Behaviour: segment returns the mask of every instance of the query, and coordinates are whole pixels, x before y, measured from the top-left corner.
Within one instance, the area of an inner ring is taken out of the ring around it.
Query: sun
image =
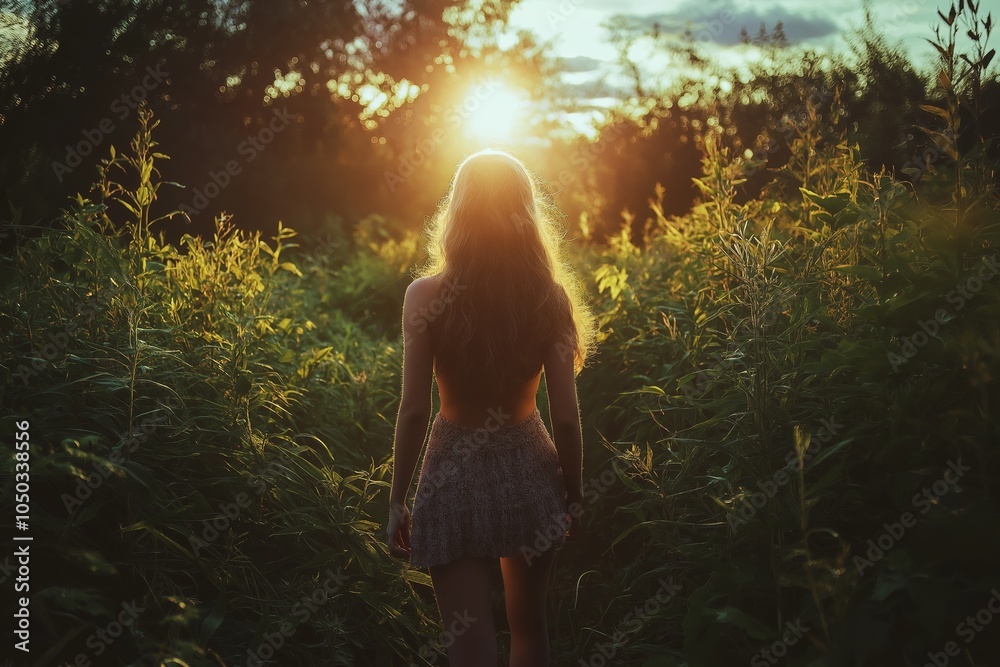
[[[507,142],[513,139],[525,120],[525,112],[528,102],[525,96],[504,83],[496,81],[484,80],[473,86],[460,104],[458,113],[463,119],[463,125],[466,133],[470,138],[483,143]]]

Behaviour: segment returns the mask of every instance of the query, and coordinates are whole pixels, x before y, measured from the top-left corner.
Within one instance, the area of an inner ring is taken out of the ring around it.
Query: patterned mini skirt
[[[537,408],[530,416],[516,423],[477,428],[457,424],[437,414],[434,419],[423,460],[411,513],[410,540],[410,566],[423,568],[446,563],[464,556],[499,558],[521,554],[530,561],[550,548],[564,543],[568,522],[564,478],[555,446]]]

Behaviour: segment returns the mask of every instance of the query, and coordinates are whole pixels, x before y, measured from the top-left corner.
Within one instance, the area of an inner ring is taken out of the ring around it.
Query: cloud
[[[558,64],[560,71],[577,73],[578,72],[586,72],[595,71],[599,69],[603,63],[603,61],[586,56],[577,56],[569,58],[560,58]]]
[[[832,18],[816,13],[800,13],[777,4],[768,7],[752,6],[745,0],[723,0],[719,2],[690,1],[672,11],[646,15],[630,14],[618,14],[611,19],[629,26],[650,29],[657,25],[662,32],[680,34],[689,31],[697,41],[711,41],[721,45],[735,45],[740,43],[740,32],[744,27],[751,36],[757,35],[761,22],[770,33],[778,21],[782,21],[789,45],[812,39],[827,36],[838,32],[839,26]]]
[[[632,94],[633,90],[625,85],[619,85],[609,82],[606,78],[601,78],[579,83],[562,83],[559,88],[559,93],[570,99],[585,100],[613,98],[614,99],[623,99]]]

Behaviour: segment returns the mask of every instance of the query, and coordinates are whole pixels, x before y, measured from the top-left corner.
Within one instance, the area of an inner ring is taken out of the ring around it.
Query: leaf
[[[224,589],[213,605],[211,610],[202,623],[199,632],[199,644],[203,647],[207,647],[208,641],[223,622],[226,608],[226,595]]]
[[[626,270],[610,264],[603,264],[595,272],[595,277],[599,293],[603,293],[608,291],[612,299],[617,300],[623,291],[628,285],[628,274]]]
[[[799,190],[805,197],[824,210],[832,214],[838,214],[851,204],[851,196],[849,192],[839,192],[829,195],[820,195],[805,188],[800,187]]]
[[[893,571],[888,571],[880,574],[874,590],[871,596],[872,601],[881,602],[885,600],[893,593],[906,587],[908,583],[908,579],[901,573]]]
[[[943,69],[939,71],[938,82],[944,90],[949,90],[951,87],[951,80],[946,71]]]
[[[933,105],[921,104],[919,108],[930,113],[937,115],[945,119],[948,119],[948,112],[944,109]]]
[[[882,278],[882,274],[877,268],[869,266],[859,265],[840,265],[833,268],[840,273],[857,276],[871,282],[879,282]]]
[[[980,62],[980,69],[984,71],[988,68],[992,60],[995,55],[995,49],[991,49],[983,58]]]
[[[134,215],[138,217],[139,215],[139,211],[127,202],[123,200],[118,200],[118,203],[122,205],[123,207]]]
[[[947,57],[947,51],[938,44],[930,39],[924,38],[924,41],[926,41],[938,51],[939,55],[943,57]]]
[[[852,436],[839,442],[835,445],[831,447],[824,447],[821,451],[808,461],[807,468],[810,470],[832,456],[854,440]]]
[[[317,362],[324,358],[333,350],[333,346],[329,346],[314,351],[312,361]]]
[[[298,276],[299,277],[303,277],[303,274],[293,262],[284,262],[279,264],[279,268],[290,272]]]
[[[771,631],[761,623],[741,610],[734,607],[727,607],[722,609],[713,610],[717,621],[734,625],[743,629],[753,638],[761,641],[768,640],[772,635]]]
[[[698,178],[692,178],[692,180],[697,187],[706,195],[712,195],[712,188],[709,186],[702,180]]]
[[[794,440],[794,445],[797,456],[800,461],[802,460],[806,451],[809,447],[811,439],[811,433],[808,431],[802,428],[800,424],[795,424],[793,428]]]
[[[424,586],[430,590],[432,587],[432,581],[429,574],[416,570],[407,568],[403,573],[403,578],[415,584]]]

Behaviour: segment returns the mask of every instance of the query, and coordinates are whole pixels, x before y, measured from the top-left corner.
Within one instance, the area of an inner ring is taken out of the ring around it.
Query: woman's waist
[[[465,463],[472,457],[483,460],[506,459],[532,459],[540,456],[546,458],[555,457],[555,444],[537,408],[525,417],[515,420],[510,416],[501,422],[498,418],[477,427],[457,423],[452,421],[439,412],[435,417],[427,444],[426,460],[456,459]]]
[[[529,440],[552,443],[539,411],[536,407],[526,416],[515,419],[513,414],[496,410],[493,414],[489,414],[476,425],[456,422],[441,412],[436,414],[432,427],[428,448],[434,448],[453,446],[463,443],[488,446],[492,448],[515,447]]]
[[[449,405],[444,402],[434,419],[454,427],[471,430],[485,429],[489,430],[508,429],[527,425],[532,422],[541,420],[540,412],[533,402],[529,405],[523,405],[516,408],[504,407],[498,404],[489,405],[463,406]]]

